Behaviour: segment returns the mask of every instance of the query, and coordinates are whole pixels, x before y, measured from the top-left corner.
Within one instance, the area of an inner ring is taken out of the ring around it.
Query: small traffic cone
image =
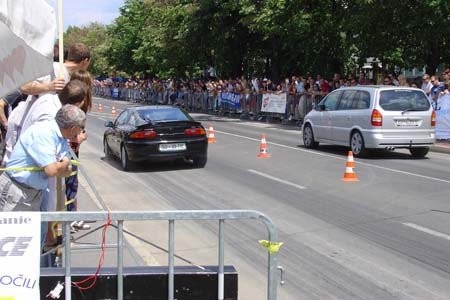
[[[102,105],[100,102],[98,105],[98,111],[102,111]]]
[[[212,126],[209,126],[208,135],[208,144],[213,143],[215,143],[216,142],[214,132],[214,130]]]
[[[348,151],[347,167],[348,166],[354,168],[355,168],[355,164],[353,155],[352,151]]]
[[[343,177],[342,178],[343,181],[350,182],[354,182],[359,181],[354,170],[355,164],[352,151],[349,151],[348,154],[348,158],[346,164],[346,169]]]
[[[115,106],[112,106],[112,113],[111,111],[112,115],[114,115],[116,114],[116,111]]]
[[[259,158],[269,158],[271,157],[269,153],[268,152],[267,144],[266,142],[266,138],[265,134],[262,134],[260,146],[260,150],[257,156]]]

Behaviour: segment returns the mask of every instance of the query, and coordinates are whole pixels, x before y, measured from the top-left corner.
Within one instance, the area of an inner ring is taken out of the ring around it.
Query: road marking
[[[376,168],[396,173],[422,178],[430,180],[442,182],[450,184],[450,180],[447,180],[439,178],[408,172],[385,167],[372,164],[359,161],[358,160],[358,164]],[[285,145],[271,142],[266,143],[269,144],[285,148],[317,155],[325,157],[333,158],[345,161],[347,160],[347,158],[343,158],[335,155],[318,152],[311,150],[290,146]],[[230,133],[221,131],[215,130],[216,133],[219,133],[246,139],[254,141],[260,141],[260,139],[252,138],[240,135]]]
[[[299,189],[306,189],[306,187],[290,182],[264,173],[251,169],[246,170],[248,171],[255,174],[281,183],[295,187]]]
[[[383,170],[401,174],[417,177],[434,181],[442,182],[450,184],[450,180],[447,180],[439,178],[423,175],[395,169],[385,167],[363,162],[359,161],[358,160],[358,164],[376,168]],[[335,155],[323,153],[307,149],[304,149],[285,145],[271,142],[266,143],[269,144],[285,148],[317,155],[341,160],[346,162],[347,158],[343,158]],[[227,135],[233,136],[250,140],[260,142],[260,139],[253,138],[227,132],[215,130],[215,132]],[[98,117],[97,113],[91,113],[92,114]],[[114,118],[113,116],[109,116],[110,118]],[[101,119],[104,120],[106,119]]]
[[[401,223],[404,225],[415,229],[429,234],[434,236],[442,238],[448,240],[450,240],[450,235],[445,234],[422,226],[412,223]]]
[[[94,116],[101,120],[106,121],[114,120],[115,118],[115,116],[106,113],[94,112],[89,112],[88,115],[90,116]]]

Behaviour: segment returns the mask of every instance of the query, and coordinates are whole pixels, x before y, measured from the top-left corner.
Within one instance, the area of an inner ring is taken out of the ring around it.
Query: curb
[[[441,153],[450,154],[450,144],[436,144],[430,148],[430,151],[435,152]]]

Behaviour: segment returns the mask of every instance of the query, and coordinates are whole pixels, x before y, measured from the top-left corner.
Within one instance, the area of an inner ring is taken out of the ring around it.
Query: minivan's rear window
[[[379,104],[383,110],[388,111],[425,111],[429,110],[430,106],[430,102],[422,91],[412,90],[398,89],[400,90],[389,90],[380,92],[380,97]]]

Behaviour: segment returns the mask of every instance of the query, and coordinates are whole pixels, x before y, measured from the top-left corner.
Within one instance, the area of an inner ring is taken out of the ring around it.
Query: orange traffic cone
[[[102,105],[100,102],[98,105],[98,111],[102,111]]]
[[[266,138],[265,134],[262,134],[260,146],[260,151],[257,156],[259,158],[269,158],[271,157],[269,153],[268,152],[267,144],[266,142]]]
[[[349,151],[348,154],[348,158],[346,164],[346,169],[343,177],[342,178],[343,181],[350,182],[354,182],[359,181],[354,170],[355,164],[352,151]]]
[[[214,132],[214,130],[212,126],[209,126],[208,135],[208,143],[211,144],[209,143],[214,143],[216,142]]]
[[[112,106],[112,113],[111,111],[112,115],[114,115],[116,114],[116,111],[115,106]]]
[[[348,166],[354,168],[355,168],[355,164],[353,155],[352,151],[348,151],[347,167]]]

